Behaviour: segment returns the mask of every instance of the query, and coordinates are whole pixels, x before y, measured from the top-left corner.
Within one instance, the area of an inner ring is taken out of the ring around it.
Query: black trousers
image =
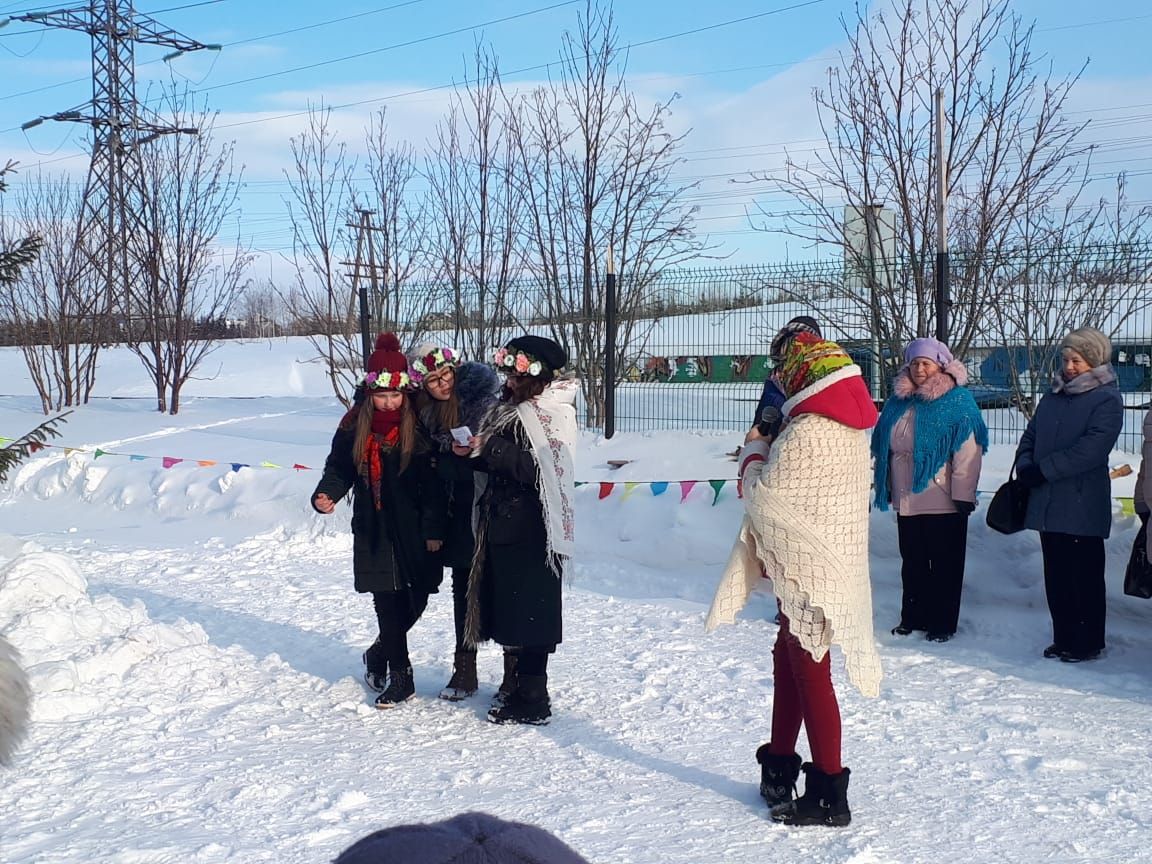
[[[1040,532],[1043,558],[1045,589],[1053,626],[1053,643],[1059,648],[1076,654],[1086,654],[1102,650],[1105,644],[1106,601],[1105,596],[1105,550],[1103,538],[1082,536],[1051,532]]]
[[[407,639],[408,622],[411,618],[410,602],[406,592],[372,592],[373,600],[379,628],[379,641],[382,657],[394,668],[403,668],[409,664],[409,659]]]
[[[958,622],[965,565],[968,516],[960,513],[899,516],[897,520],[903,591],[901,610],[901,624],[910,629],[946,634],[955,634]]]
[[[467,610],[467,592],[470,568],[461,568],[453,567],[451,571],[454,623],[456,644],[455,648],[457,652],[469,650],[464,643],[464,633]]]

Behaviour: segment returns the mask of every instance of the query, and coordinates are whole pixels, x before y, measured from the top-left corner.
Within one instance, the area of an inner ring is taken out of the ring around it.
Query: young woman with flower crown
[[[362,382],[365,398],[346,413],[335,432],[322,477],[312,497],[312,506],[321,514],[332,514],[338,501],[352,490],[353,569],[355,590],[372,594],[380,635],[364,654],[366,684],[381,693],[376,700],[377,708],[391,708],[414,695],[413,676],[408,654],[407,634],[426,608],[429,594],[436,591],[443,576],[437,554],[447,531],[447,505],[443,484],[435,472],[428,443],[419,433],[410,395],[413,379],[395,334],[380,334]]]
[[[555,373],[568,362],[564,349],[549,338],[527,335],[512,340],[496,354],[496,367],[508,375],[500,398],[467,446],[453,447],[458,456],[470,455],[482,493],[477,506],[476,548],[469,579],[465,638],[470,645],[489,638],[518,652],[515,681],[507,697],[488,712],[491,722],[544,724],[551,715],[547,678],[547,659],[562,639],[561,581],[567,559],[574,553],[573,491],[574,483],[572,456],[577,432],[575,410],[576,381],[555,379]]]
[[[482,420],[497,398],[501,383],[491,366],[474,362],[461,363],[458,355],[450,348],[428,344],[417,348],[411,362],[413,373],[419,378],[421,386],[415,398],[419,426],[432,443],[438,473],[444,483],[449,503],[448,531],[441,554],[443,566],[451,568],[455,637],[453,676],[440,693],[440,699],[459,701],[475,694],[478,688],[475,646],[466,646],[464,638],[468,577],[474,550],[472,518],[475,489],[472,469],[467,459],[454,455],[452,429],[478,430]],[[514,672],[515,654],[506,654],[503,688],[510,691]]]

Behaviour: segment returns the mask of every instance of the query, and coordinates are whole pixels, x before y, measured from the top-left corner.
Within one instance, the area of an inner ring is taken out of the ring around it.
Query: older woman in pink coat
[[[875,506],[881,510],[896,509],[903,589],[900,623],[891,631],[898,636],[926,630],[929,641],[946,642],[955,634],[958,623],[964,570],[968,516],[973,513],[982,457],[988,446],[988,431],[977,405],[965,386],[968,378],[964,365],[955,359],[944,344],[928,337],[912,341],[903,353],[905,362],[894,380],[892,396],[886,402],[873,435]]]

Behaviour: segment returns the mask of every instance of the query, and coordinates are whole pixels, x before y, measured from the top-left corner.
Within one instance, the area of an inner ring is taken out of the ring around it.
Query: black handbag
[[[1142,524],[1136,536],[1125,573],[1124,586],[1125,595],[1147,599],[1152,598],[1152,568],[1147,557],[1147,519],[1141,518]]]
[[[1012,534],[1024,530],[1028,503],[1029,489],[1015,477],[1015,462],[1014,462],[1007,481],[1001,485],[994,495],[986,511],[986,524],[995,531],[1005,534]]]

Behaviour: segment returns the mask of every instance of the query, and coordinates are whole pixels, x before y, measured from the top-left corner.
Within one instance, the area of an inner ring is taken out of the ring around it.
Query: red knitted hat
[[[381,333],[377,338],[374,351],[368,358],[364,380],[368,387],[374,389],[407,389],[412,383],[407,357],[400,349],[399,339],[393,332]]]

